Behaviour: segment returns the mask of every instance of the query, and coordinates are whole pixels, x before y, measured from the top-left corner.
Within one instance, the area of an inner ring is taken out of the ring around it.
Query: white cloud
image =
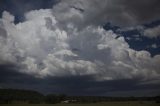
[[[1,42],[0,43],[0,60],[2,63],[7,62],[12,62],[24,68],[18,71],[25,73],[30,74],[37,77],[58,76],[83,75],[92,75],[98,80],[106,80],[117,79],[130,78],[141,77],[145,79],[149,79],[153,77],[159,77],[160,73],[159,71],[160,67],[158,63],[160,62],[160,56],[158,55],[152,58],[149,52],[145,51],[136,51],[131,49],[128,44],[122,36],[116,39],[117,35],[112,31],[105,31],[101,26],[97,25],[97,21],[102,19],[94,17],[100,13],[96,12],[94,7],[91,7],[96,4],[103,9],[104,7],[103,5],[102,8],[98,1],[94,1],[94,3],[89,2],[89,0],[85,2],[72,0],[69,2],[64,1],[56,6],[53,10],[49,9],[44,9],[31,11],[25,15],[26,19],[24,22],[16,24],[12,23],[13,20],[9,18],[15,16],[9,15],[5,15],[0,21],[0,31],[2,32],[0,38]],[[76,9],[77,8],[85,9],[84,13]],[[76,8],[71,5],[76,1]],[[111,2],[107,1],[103,3],[105,5]],[[94,13],[95,10],[96,14],[89,16],[90,14]],[[91,20],[92,16],[95,21]],[[62,4],[62,8],[58,7]],[[95,22],[93,26],[91,22]],[[87,7],[89,5],[91,9]]]
[[[37,75],[38,71],[38,67],[36,63],[36,60],[35,59],[30,57],[26,57],[26,59],[22,62],[23,63],[21,64],[26,66],[26,70],[24,70],[24,73],[32,74],[33,75]]]
[[[6,11],[4,11],[2,15],[2,18],[7,21],[10,22],[14,22],[14,19],[15,17]]]
[[[145,29],[143,33],[144,33],[144,36],[151,38],[155,38],[160,36],[160,25],[152,28]]]
[[[152,44],[151,47],[153,48],[157,48],[157,45],[156,44]]]

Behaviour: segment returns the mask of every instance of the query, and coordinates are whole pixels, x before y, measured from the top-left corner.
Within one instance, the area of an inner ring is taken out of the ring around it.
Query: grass
[[[129,102],[111,102],[97,103],[82,104],[0,104],[0,106],[160,106],[160,103],[150,102],[133,102],[127,101]]]

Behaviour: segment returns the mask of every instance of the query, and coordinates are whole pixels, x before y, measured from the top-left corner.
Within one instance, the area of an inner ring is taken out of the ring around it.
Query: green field
[[[0,104],[0,106],[160,106],[160,103],[150,102],[107,102],[103,103],[97,103],[83,104]]]

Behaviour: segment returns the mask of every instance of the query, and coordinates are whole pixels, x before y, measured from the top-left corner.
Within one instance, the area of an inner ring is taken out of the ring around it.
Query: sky
[[[52,93],[59,94],[89,96],[155,96],[160,95],[160,13],[160,0],[88,0],[0,0],[0,88],[29,89],[38,91],[45,94]]]

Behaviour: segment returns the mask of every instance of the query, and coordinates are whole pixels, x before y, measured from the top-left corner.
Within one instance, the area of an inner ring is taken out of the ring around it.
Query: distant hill
[[[48,103],[52,104],[57,103],[94,103],[99,102],[122,101],[155,101],[156,103],[160,103],[160,96],[152,97],[115,97],[97,96],[67,96],[63,94],[56,95],[54,94],[49,94],[44,96],[44,95],[36,91],[28,90],[9,89],[8,89],[0,89],[0,104],[20,103],[34,103],[38,104],[43,103]]]
[[[35,91],[27,90],[10,89],[0,89],[0,103],[9,103],[18,101],[30,103],[42,103],[40,102],[44,101],[44,95],[43,95],[40,93]]]

